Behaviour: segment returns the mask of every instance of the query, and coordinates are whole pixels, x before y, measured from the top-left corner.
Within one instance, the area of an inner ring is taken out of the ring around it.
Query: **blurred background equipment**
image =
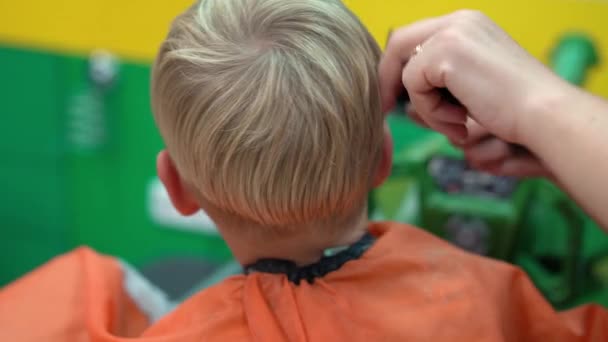
[[[0,1],[0,150],[3,154],[0,171],[0,287],[57,255],[80,245],[89,245],[100,252],[122,257],[167,291],[173,299],[179,299],[239,271],[209,218],[204,213],[185,219],[173,210],[163,187],[155,176],[155,156],[162,146],[151,115],[148,95],[150,64],[172,18],[192,3],[188,0],[168,1],[64,0],[60,3],[37,1]],[[608,266],[608,237],[560,191],[546,181],[527,181],[487,175],[468,168],[460,153],[450,147],[443,137],[412,124],[400,109],[388,118],[395,140],[395,168],[389,182],[370,196],[371,217],[417,224],[469,251],[521,265],[544,295],[559,309],[592,300],[608,306]],[[608,66],[601,58],[608,49],[608,3],[600,1],[552,0],[473,0],[416,2],[397,0],[344,0],[365,23],[382,46],[390,30],[423,18],[445,14],[460,8],[478,8],[495,20],[528,50],[550,66],[563,78],[608,98]]]

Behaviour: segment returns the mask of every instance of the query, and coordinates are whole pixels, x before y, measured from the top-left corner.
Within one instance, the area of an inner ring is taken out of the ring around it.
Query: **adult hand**
[[[466,159],[470,165],[479,170],[498,175],[520,177],[545,177],[552,180],[553,176],[540,160],[532,153],[521,146],[508,143],[492,134],[473,120],[469,120],[466,125],[468,133],[468,137],[464,143],[451,142],[463,150]]]
[[[464,152],[465,158],[472,167],[478,170],[487,172],[495,175],[521,177],[545,177],[550,179],[554,178],[550,171],[546,168],[539,158],[528,150],[518,145],[508,143],[492,134],[472,119],[468,119],[466,126],[468,134],[467,138],[463,141],[450,140],[453,145]],[[422,127],[431,128],[421,118],[419,114],[411,106],[407,110],[409,118]]]
[[[608,212],[605,208],[608,201],[608,191],[605,180],[608,170],[608,102],[571,85],[562,80],[528,54],[503,31],[484,15],[477,12],[463,11],[441,17],[423,21],[398,30],[392,35],[379,68],[383,101],[386,110],[391,109],[404,86],[417,113],[426,124],[467,148],[467,136],[475,137],[474,128],[466,126],[470,117],[500,142],[493,149],[504,148],[504,142],[522,145],[537,156],[551,173],[555,181],[592,217],[608,231]],[[463,106],[458,106],[441,97],[441,88],[447,88]],[[417,54],[412,58],[412,52],[418,50]],[[484,146],[478,143],[474,147]]]
[[[535,107],[545,105],[548,96],[554,96],[565,83],[542,64],[531,56],[501,29],[482,13],[467,10],[436,18],[421,21],[395,31],[391,36],[379,68],[384,109],[388,111],[394,107],[397,98],[405,85],[412,104],[423,121],[433,129],[444,134],[452,140],[463,144],[467,142],[467,135],[477,136],[477,131],[469,131],[466,122],[470,116],[489,133],[505,142],[526,144],[526,118],[539,110]],[[447,88],[463,106],[457,105],[441,97],[439,88]],[[494,146],[499,149],[498,142],[493,142]]]

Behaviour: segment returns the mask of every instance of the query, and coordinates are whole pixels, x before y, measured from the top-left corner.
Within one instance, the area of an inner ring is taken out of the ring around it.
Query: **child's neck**
[[[345,232],[340,235],[335,235],[330,238],[326,235],[320,234],[311,234],[310,231],[323,231],[314,227],[309,227],[299,234],[293,236],[267,239],[262,238],[257,234],[243,234],[241,230],[230,227],[224,227],[220,229],[225,240],[231,249],[236,259],[243,265],[247,265],[252,264],[262,259],[275,259],[288,260],[294,262],[299,266],[303,266],[312,264],[320,260],[323,256],[325,249],[350,245],[361,239],[368,229],[368,222],[366,216],[362,216],[362,218],[350,223],[348,227],[340,227],[339,231]]]

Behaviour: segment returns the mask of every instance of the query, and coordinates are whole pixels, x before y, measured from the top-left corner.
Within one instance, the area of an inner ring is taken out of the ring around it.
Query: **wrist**
[[[576,98],[580,95],[580,90],[564,81],[560,79],[552,80],[554,87],[548,87],[536,92],[530,92],[527,101],[524,101],[524,107],[522,111],[516,127],[515,142],[525,146],[536,153],[540,153],[539,149],[543,144],[550,143],[554,137],[554,128],[558,128],[563,122],[568,122],[571,116],[576,109],[572,107],[578,102]]]

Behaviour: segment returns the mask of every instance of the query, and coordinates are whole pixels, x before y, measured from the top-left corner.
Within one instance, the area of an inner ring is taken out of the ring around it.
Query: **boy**
[[[465,253],[420,230],[395,223],[367,223],[366,199],[369,189],[382,183],[390,172],[392,147],[381,110],[377,73],[380,50],[363,25],[337,0],[205,0],[177,18],[155,61],[152,90],[154,115],[168,150],[158,154],[157,170],[177,210],[188,216],[202,209],[211,216],[245,272],[194,296],[168,314],[162,314],[166,303],[133,278],[132,273],[112,260],[84,249],[55,261],[0,293],[0,341],[128,341],[127,336],[147,341],[405,341],[568,341],[608,339],[608,321],[599,308],[589,307],[559,315],[552,310],[522,273],[511,266]],[[35,285],[45,284],[54,294],[43,298],[33,290]],[[35,305],[45,300],[54,301],[47,315]]]

